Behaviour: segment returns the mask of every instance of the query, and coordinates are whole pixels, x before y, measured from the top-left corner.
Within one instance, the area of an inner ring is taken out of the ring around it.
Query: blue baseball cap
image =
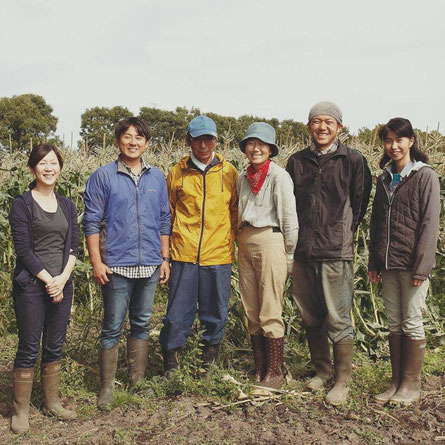
[[[215,122],[209,117],[204,115],[200,115],[191,120],[188,125],[187,130],[188,134],[194,138],[198,137],[202,135],[211,135],[217,138],[217,128]]]

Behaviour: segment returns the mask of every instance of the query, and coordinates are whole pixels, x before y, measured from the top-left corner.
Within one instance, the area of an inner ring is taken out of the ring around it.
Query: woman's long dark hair
[[[414,137],[414,142],[410,150],[410,157],[412,161],[420,161],[426,163],[428,162],[428,156],[419,149],[416,136],[409,120],[407,119],[398,117],[390,119],[387,124],[380,128],[378,135],[381,141],[383,142],[387,136],[389,131],[391,131],[399,137],[406,137],[410,139]],[[380,168],[384,168],[387,163],[391,160],[389,156],[385,153],[384,153],[379,163]]]
[[[27,163],[28,167],[33,170],[40,161],[48,154],[52,151],[54,151],[59,163],[61,170],[63,166],[63,159],[60,153],[56,147],[52,145],[43,143],[33,146]],[[36,184],[36,180],[33,180],[29,185],[30,190],[34,188]]]

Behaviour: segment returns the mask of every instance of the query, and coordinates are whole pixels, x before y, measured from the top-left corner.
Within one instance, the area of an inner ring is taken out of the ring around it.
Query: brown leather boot
[[[305,387],[314,391],[321,390],[331,378],[331,362],[328,336],[322,330],[309,330],[306,331],[312,364],[314,365],[316,374],[306,383]]]
[[[253,351],[255,366],[255,378],[256,382],[260,382],[264,379],[266,372],[267,367],[266,362],[266,338],[261,334],[256,335],[251,335],[251,342]]]
[[[389,399],[392,402],[399,403],[404,405],[408,405],[419,398],[421,385],[420,381],[425,351],[426,341],[425,339],[417,340],[404,336],[402,342],[402,374],[401,383],[395,395]]]
[[[65,409],[60,402],[59,393],[59,389],[61,377],[61,361],[59,361],[43,364],[41,368],[41,382],[44,398],[44,404],[42,410],[44,414],[56,417],[61,420],[73,420],[77,418],[76,412],[71,410]]]
[[[162,350],[163,359],[164,371],[164,376],[168,376],[169,373],[173,372],[178,369],[179,369],[179,360],[178,362],[179,353],[180,349],[178,347],[177,349],[167,350]]]
[[[131,336],[127,336],[127,363],[130,379],[130,387],[134,386],[140,381],[144,378],[144,377],[148,362],[148,351],[149,341],[136,339]]]
[[[348,383],[351,379],[352,372],[353,338],[347,338],[333,344],[335,376],[335,383],[333,387],[326,396],[325,401],[333,406],[337,406],[345,403],[349,392]]]
[[[10,428],[15,434],[22,434],[29,430],[29,408],[33,382],[34,372],[34,368],[13,368],[13,410]]]
[[[97,405],[99,409],[107,409],[111,405],[113,398],[116,370],[117,372],[118,352],[118,343],[111,348],[107,349],[100,348],[100,369],[101,385]]]
[[[283,363],[284,343],[284,337],[278,338],[270,338],[266,337],[266,359],[267,365],[266,374],[263,380],[261,381],[261,385],[266,387],[273,388],[278,388],[283,382],[283,376],[281,368]]]
[[[219,352],[220,347],[220,343],[216,343],[218,344],[210,345],[206,345],[203,347],[202,356],[203,363],[204,367],[208,367],[212,363],[216,362]]]
[[[389,334],[388,338],[389,342],[390,354],[392,373],[392,380],[389,386],[386,391],[382,393],[375,396],[375,400],[379,403],[387,403],[391,397],[395,395],[399,387],[401,382],[402,360],[402,335]]]

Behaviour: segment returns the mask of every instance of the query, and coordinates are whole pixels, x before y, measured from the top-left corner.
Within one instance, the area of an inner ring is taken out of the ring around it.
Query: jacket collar
[[[119,156],[116,162],[117,162],[117,170],[119,173],[123,173],[129,175],[129,173],[125,163],[122,160],[120,154]],[[146,170],[150,169],[150,165],[145,162],[141,157],[141,173],[145,172]]]
[[[338,143],[338,147],[336,151],[330,155],[329,154],[327,155],[329,158],[337,156],[346,156],[347,154],[347,150],[346,146],[339,141]],[[308,147],[303,150],[303,157],[309,158],[315,160],[319,158],[316,154],[314,154],[310,148],[311,147]]]
[[[212,161],[210,169],[214,170],[218,170],[224,167],[226,161],[222,156],[217,153],[215,153],[215,155]],[[184,170],[188,170],[192,167],[190,166],[191,158],[191,157],[192,156],[188,155],[184,157],[178,163],[180,168]]]

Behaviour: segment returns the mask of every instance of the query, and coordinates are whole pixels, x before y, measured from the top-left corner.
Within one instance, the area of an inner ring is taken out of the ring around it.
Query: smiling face
[[[188,143],[191,148],[193,154],[202,164],[209,165],[213,157],[213,153],[215,149],[217,144],[217,140],[214,136],[210,135],[202,135],[194,138],[189,135],[187,139]]]
[[[252,166],[257,170],[258,169],[265,164],[270,157],[271,151],[270,145],[256,138],[251,138],[246,141],[245,146],[245,153]]]
[[[402,137],[398,136],[397,134],[390,130],[389,129],[386,136],[383,141],[384,150],[388,157],[395,162],[398,171],[402,171],[403,167],[407,165],[410,160],[410,150],[414,143],[414,138]]]
[[[119,148],[121,153],[121,157],[123,162],[130,167],[136,166],[140,163],[140,159],[142,155],[146,150],[148,146],[148,142],[145,136],[139,134],[137,130],[134,126],[131,126],[121,135],[119,140],[116,140],[116,143]]]
[[[327,115],[315,115],[307,125],[310,132],[311,136],[320,148],[322,150],[326,150],[335,140],[342,129],[343,128],[342,124],[338,123],[336,119],[331,116]]]
[[[37,186],[54,186],[60,174],[61,169],[59,161],[54,151],[51,151],[37,163],[34,168],[31,169],[35,177]]]

